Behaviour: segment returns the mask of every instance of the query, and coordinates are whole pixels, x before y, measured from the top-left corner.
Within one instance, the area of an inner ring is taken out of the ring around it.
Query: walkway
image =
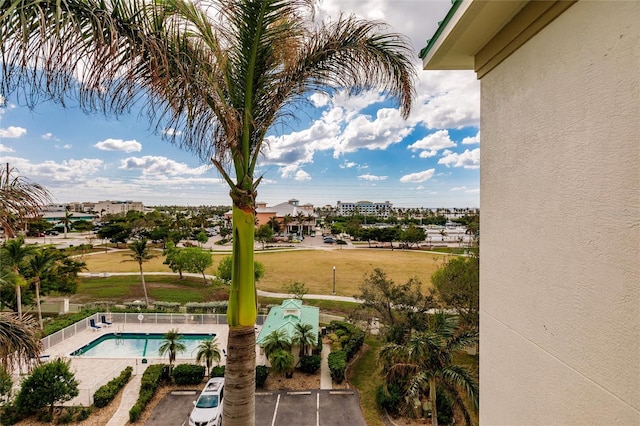
[[[328,344],[323,344],[322,348],[321,357],[320,382],[320,390],[328,390],[332,389],[332,380],[328,363],[328,357],[331,351],[331,346]]]
[[[129,411],[137,401],[139,395],[141,384],[141,380],[143,372],[139,371],[137,375],[133,375],[125,387],[122,391],[122,396],[120,404],[118,408],[106,426],[125,426],[129,421]]]

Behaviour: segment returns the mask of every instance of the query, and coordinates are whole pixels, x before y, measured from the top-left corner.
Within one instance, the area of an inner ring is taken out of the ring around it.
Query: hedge
[[[201,383],[203,378],[205,375],[205,367],[200,365],[192,364],[180,364],[172,369],[171,375],[174,383],[178,385],[196,385]]]
[[[340,340],[342,344],[342,350],[344,350],[346,354],[347,360],[350,360],[359,350],[364,342],[365,336],[364,331],[352,324],[339,321],[332,321],[329,326],[337,335],[342,336]]]
[[[265,383],[269,373],[269,370],[267,366],[263,365],[259,365],[257,366],[256,367],[256,388],[263,387]]]
[[[130,409],[129,414],[130,422],[135,423],[139,418],[142,412],[155,393],[162,380],[167,378],[168,372],[168,366],[161,364],[153,364],[146,368],[141,380],[141,387],[138,399],[135,405]]]
[[[341,384],[345,377],[345,372],[347,364],[347,358],[345,350],[338,350],[340,351],[331,352],[328,357],[328,365],[330,370],[330,374],[333,380]]]
[[[225,366],[223,365],[219,365],[211,368],[210,373],[210,378],[217,377],[224,377],[225,370]]]
[[[313,374],[320,368],[321,364],[321,356],[317,354],[307,356],[303,356],[300,360],[300,367],[302,371],[309,374]]]
[[[116,377],[106,384],[97,389],[93,396],[95,407],[100,408],[107,406],[115,397],[118,393],[126,384],[130,379],[133,369],[130,365]]]

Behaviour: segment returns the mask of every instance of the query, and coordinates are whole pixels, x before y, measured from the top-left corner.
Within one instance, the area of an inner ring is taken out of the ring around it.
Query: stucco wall
[[[640,1],[595,2],[579,1],[482,79],[481,240],[481,325],[480,370],[481,395],[480,418],[482,425],[543,425],[640,424],[640,49],[639,45]]]

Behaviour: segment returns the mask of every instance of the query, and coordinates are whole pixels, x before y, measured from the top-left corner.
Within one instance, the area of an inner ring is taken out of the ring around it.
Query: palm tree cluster
[[[19,314],[8,312],[0,312],[0,360],[3,371],[11,372],[14,368],[29,364],[33,358],[38,360],[42,349],[39,330],[37,324],[31,316],[20,318]]]
[[[175,129],[165,134],[171,141],[212,162],[230,188],[233,223],[233,269],[228,308],[229,337],[223,424],[254,425],[255,400],[252,396],[255,388],[255,322],[257,314],[257,302],[253,266],[253,245],[257,189],[261,179],[256,172],[267,132],[295,115],[297,103],[304,102],[312,92],[331,93],[340,89],[351,95],[368,90],[380,90],[396,101],[403,116],[408,117],[413,98],[414,68],[410,58],[413,54],[405,38],[397,34],[385,33],[382,23],[343,16],[327,24],[314,19],[314,0],[215,0],[195,2],[179,0],[9,0],[0,3],[0,37],[4,62],[0,74],[0,94],[13,96],[32,106],[42,99],[54,99],[63,103],[71,98],[79,100],[80,106],[87,109],[121,113],[140,100],[157,127]]]
[[[44,285],[46,285],[46,291],[55,290],[66,292],[74,291],[77,280],[78,273],[85,268],[85,263],[71,258],[60,250],[50,247],[40,247],[25,244],[24,237],[20,236],[13,239],[7,240],[0,248],[0,295],[0,306],[12,308],[17,313],[19,317],[23,317],[22,308],[23,304],[22,289],[31,286],[35,294],[40,329],[43,325],[41,306],[41,295]]]

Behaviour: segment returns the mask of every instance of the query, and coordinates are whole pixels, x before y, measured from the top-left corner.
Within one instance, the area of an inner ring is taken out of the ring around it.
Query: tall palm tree
[[[283,218],[283,225],[285,229],[285,233],[288,234],[289,232],[289,224],[293,221],[293,217],[289,214],[286,214]]]
[[[172,368],[176,358],[177,353],[181,353],[187,350],[185,344],[180,341],[182,337],[179,333],[178,329],[171,329],[163,335],[163,343],[159,347],[158,351],[160,356],[168,354],[169,360],[170,368]]]
[[[15,286],[16,302],[16,306],[18,317],[22,318],[22,301],[21,290],[22,286],[26,284],[25,278],[22,274],[21,269],[26,263],[35,250],[34,246],[25,245],[24,237],[20,236],[18,238],[9,240],[5,242],[0,250],[0,255],[3,263],[11,269]]]
[[[36,295],[36,299],[40,329],[43,329],[43,324],[40,298],[41,282],[41,277],[51,270],[51,269],[61,257],[57,250],[48,248],[43,248],[45,249],[36,250],[33,255],[28,259],[28,267],[33,277]]]
[[[67,236],[67,233],[70,228],[72,221],[71,222],[72,214],[67,206],[65,209],[65,213],[63,217],[62,216],[61,221],[64,226],[64,237],[66,240]]]
[[[465,367],[454,364],[452,357],[453,353],[477,341],[477,331],[459,331],[459,321],[457,316],[447,316],[441,312],[432,317],[427,331],[421,332],[413,331],[405,344],[388,344],[379,351],[379,359],[387,384],[403,384],[405,392],[406,410],[410,414],[415,406],[419,406],[426,388],[428,393],[432,425],[437,426],[437,392],[445,392],[452,403],[464,416],[468,424],[471,424],[471,414],[462,396],[466,396],[474,408],[478,408],[479,386],[473,375]]]
[[[196,359],[196,364],[204,361],[207,369],[207,376],[209,376],[212,362],[214,359],[218,364],[221,360],[221,352],[219,348],[219,344],[215,335],[212,339],[204,340],[199,344],[197,348]]]
[[[313,327],[311,324],[299,322],[295,324],[294,329],[294,335],[292,340],[300,346],[300,350],[299,355],[301,357],[307,355],[308,349],[309,348],[316,345],[318,336],[317,333],[313,332]]]
[[[267,132],[296,113],[295,104],[306,100],[311,92],[331,93],[343,89],[350,95],[377,88],[397,100],[403,117],[408,117],[413,97],[414,69],[410,58],[414,53],[403,36],[383,33],[382,23],[343,16],[326,25],[313,19],[315,0],[213,0],[198,2],[182,0],[64,0],[10,0],[0,3],[0,38],[3,42],[2,94],[18,93],[26,103],[34,105],[40,93],[63,102],[76,93],[82,107],[121,113],[139,99],[144,99],[150,118],[160,126],[183,130],[165,134],[168,139],[212,161],[230,188],[233,224],[233,270],[227,314],[229,327],[224,424],[254,425],[255,400],[251,396],[255,388],[255,322],[257,314],[257,301],[253,267],[254,225],[257,191],[261,178],[255,175]],[[78,57],[84,58],[82,70],[77,67]],[[23,64],[32,65],[38,72],[30,72]]]
[[[16,313],[4,312],[0,312],[0,360],[5,371],[11,371],[13,367],[17,366],[26,365],[33,359],[38,359],[42,349],[42,344],[40,340],[38,327],[36,322],[30,315],[22,318]]]
[[[291,348],[291,340],[288,335],[286,331],[282,329],[277,329],[272,332],[266,336],[263,342],[262,346],[266,355],[267,359],[270,359],[271,355],[276,352],[281,350],[285,351],[290,352]]]
[[[130,261],[138,262],[140,273],[142,286],[143,288],[145,300],[145,305],[148,309],[149,304],[145,280],[143,270],[143,263],[157,256],[150,253],[151,248],[147,244],[147,240],[143,238],[144,239],[136,240],[126,246],[133,252],[129,255],[132,259],[123,260],[123,262]]]
[[[17,175],[17,171],[6,163],[6,167],[0,167],[0,226],[4,229],[5,235],[9,238],[13,238],[16,234],[18,230],[25,229],[28,221],[41,215],[41,211],[43,206],[50,202],[50,194],[45,188],[37,184],[32,183],[24,177]]]

